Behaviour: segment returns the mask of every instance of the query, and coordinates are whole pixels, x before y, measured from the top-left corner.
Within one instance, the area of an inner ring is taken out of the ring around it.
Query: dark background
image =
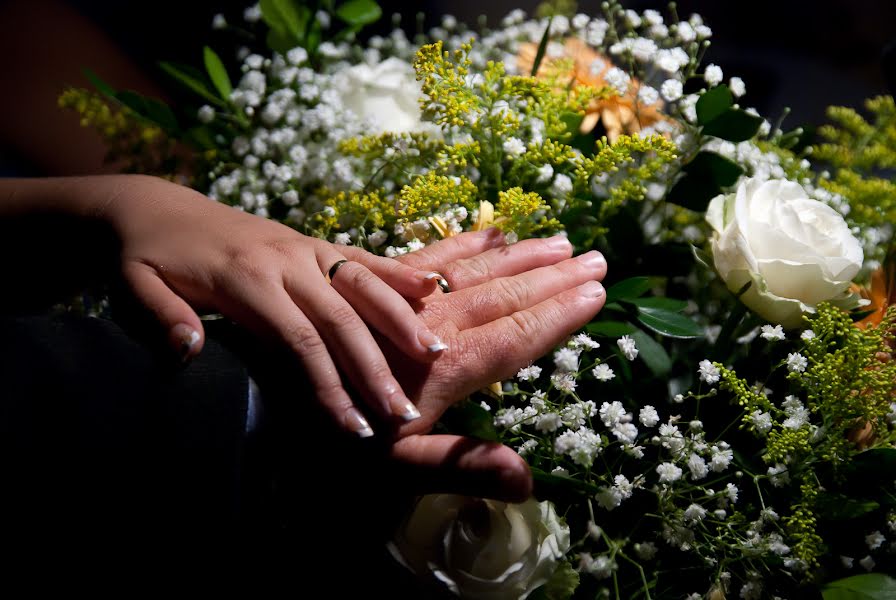
[[[889,92],[880,59],[886,46],[896,41],[896,2],[885,0],[752,0],[748,1],[680,0],[676,3],[681,19],[695,12],[701,14],[714,33],[706,61],[721,65],[727,78],[736,74],[745,80],[748,92],[743,104],[755,106],[765,116],[775,119],[786,105],[792,109],[791,126],[821,121],[826,105],[837,104],[856,106],[869,96]],[[220,11],[228,15],[230,22],[237,23],[245,2],[179,2],[163,0],[150,4],[129,2],[74,2],[79,9],[104,24],[106,29],[148,66],[159,57],[199,61],[212,14]],[[502,17],[516,7],[532,11],[538,2],[531,0],[466,0],[413,2],[381,1],[385,16],[378,29],[386,32],[390,27],[389,14],[402,13],[404,28],[414,30],[417,12],[424,14],[427,26],[437,25],[441,14],[450,13],[462,21],[475,25],[478,15],[485,14],[490,25],[498,26]],[[647,8],[658,9],[669,21],[666,1],[632,0],[622,4],[640,12]],[[595,15],[599,1],[579,2],[579,11]]]
[[[714,32],[706,61],[721,65],[727,78],[737,74],[746,82],[747,94],[740,103],[757,108],[762,115],[775,122],[786,106],[793,110],[784,124],[785,129],[822,123],[826,106],[833,104],[859,107],[865,98],[896,89],[896,56],[890,57],[888,82],[882,59],[887,47],[896,55],[896,0],[753,0],[747,1],[679,0],[677,10],[682,19],[697,11]],[[157,0],[151,3],[107,0],[55,0],[57,8],[45,0],[0,0],[0,37],[6,31],[20,34],[11,48],[3,50],[13,77],[0,78],[0,92],[15,94],[15,67],[27,69],[28,57],[68,51],[69,47],[77,57],[79,40],[65,41],[65,23],[49,24],[66,4],[97,25],[173,99],[178,99],[178,90],[158,69],[155,62],[162,59],[202,66],[202,46],[209,43],[226,59],[234,38],[210,29],[213,14],[223,12],[230,23],[240,24],[242,12],[250,1],[212,0]],[[416,14],[422,14],[427,28],[439,23],[440,15],[447,12],[472,25],[484,11],[491,26],[498,26],[502,17],[516,6],[530,12],[539,4],[536,0],[452,0],[431,0],[415,3],[381,0],[385,19],[364,33],[387,33],[391,28],[389,16],[396,12],[404,14],[403,25],[412,34],[416,27]],[[28,163],[29,150],[22,146],[22,135],[44,135],[44,148],[62,133],[62,124],[42,123],[27,114],[30,100],[3,109],[0,119],[34,120],[35,128],[26,133],[19,127],[16,140],[7,139],[0,126],[0,174],[53,174],[77,172],[76,166],[53,170],[46,153],[39,167]],[[3,17],[3,6],[39,2],[50,7],[38,22],[29,25],[34,31],[22,32],[19,25]],[[630,0],[623,5],[641,11],[652,7],[668,17],[665,0]],[[84,81],[54,81],[56,87],[43,93],[56,96],[67,85],[86,85]],[[580,12],[597,13],[598,0],[578,3]],[[58,42],[52,50],[43,49],[50,40]],[[46,66],[36,70],[45,74]]]

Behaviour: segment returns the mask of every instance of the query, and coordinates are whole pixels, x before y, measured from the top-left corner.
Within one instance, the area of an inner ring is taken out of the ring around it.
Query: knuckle
[[[366,328],[352,307],[344,302],[340,302],[331,307],[323,318],[323,326],[332,331],[342,330],[343,331],[347,330],[352,333],[356,333],[361,328]]]
[[[338,273],[344,275],[343,279],[343,283],[355,289],[362,290],[366,290],[375,286],[379,280],[374,274],[365,267],[357,263],[353,262],[343,266]],[[338,274],[333,278],[338,280]]]
[[[495,280],[499,288],[501,296],[505,298],[505,301],[508,306],[526,306],[531,296],[531,289],[524,283],[513,277],[506,277]]]
[[[518,338],[523,340],[532,338],[540,331],[542,323],[540,318],[530,311],[519,311],[510,315],[510,322],[513,327],[514,332]]]
[[[323,353],[326,353],[326,348],[324,343],[317,331],[309,324],[301,322],[295,322],[285,327],[283,334],[284,339],[291,349],[301,356],[307,357],[307,360],[314,360]]]
[[[480,254],[472,257],[459,261],[465,270],[474,276],[486,279],[491,279],[493,270],[490,262]]]

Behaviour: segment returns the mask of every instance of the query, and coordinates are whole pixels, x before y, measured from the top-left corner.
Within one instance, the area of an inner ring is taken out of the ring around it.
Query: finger
[[[384,419],[398,417],[406,421],[419,418],[420,414],[404,393],[394,376],[383,354],[370,331],[354,309],[335,289],[326,283],[322,276],[318,283],[295,280],[296,275],[287,274],[284,279],[287,293],[313,324],[340,369],[349,379],[371,409]],[[335,277],[339,277],[348,263],[340,268]],[[308,269],[297,269],[295,273],[302,272],[307,273]]]
[[[501,277],[510,276],[543,266],[550,265],[569,258],[572,254],[572,246],[566,237],[558,235],[548,238],[525,240],[511,245],[492,249],[476,255],[458,259],[447,263],[436,269],[443,275],[455,291],[471,287]]]
[[[591,251],[580,256],[551,265],[530,270],[511,277],[500,277],[479,285],[451,293],[433,303],[429,309],[452,315],[450,321],[460,331],[484,324],[533,306],[567,290],[574,288],[587,282],[601,280],[605,276],[607,265],[603,256],[598,251]]]
[[[523,502],[531,496],[533,484],[530,471],[524,460],[512,449],[501,444],[450,435],[412,435],[395,442],[390,453],[402,475],[399,479],[411,484],[413,493],[454,493],[471,496],[493,498],[510,502]]]
[[[422,360],[431,361],[437,359],[448,346],[426,326],[404,298],[395,290],[360,263],[349,260],[341,266],[331,280],[332,287],[351,305],[364,321],[390,340],[406,355]]]
[[[465,376],[462,381],[458,378],[458,392],[466,394],[498,380],[510,378],[522,367],[547,354],[569,335],[589,322],[602,307],[607,296],[602,285],[594,280],[589,282],[548,299],[530,308],[519,311],[486,324],[462,332],[453,339],[451,355],[462,357]]]
[[[189,360],[201,351],[204,341],[204,334],[201,322],[195,311],[162,280],[155,269],[143,263],[131,262],[124,266],[123,273],[126,280],[138,298],[150,310],[166,332],[169,344],[183,361]]]
[[[505,242],[503,234],[496,228],[491,228],[483,231],[462,233],[445,239],[414,252],[401,256],[397,260],[418,269],[428,271],[434,270],[438,271],[445,265],[457,260],[479,254],[493,248],[504,246]]]
[[[335,364],[326,345],[313,324],[301,311],[283,288],[271,285],[269,289],[259,289],[259,285],[231,282],[230,289],[237,302],[222,308],[226,315],[260,335],[278,340],[298,358],[306,373],[315,399],[342,429],[353,433],[362,438],[372,436],[374,432],[345,389]]]
[[[431,271],[421,270],[397,260],[384,257],[377,256],[357,247],[345,247],[341,252],[347,259],[363,265],[399,294],[409,298],[422,298],[432,294],[436,286],[436,274]]]

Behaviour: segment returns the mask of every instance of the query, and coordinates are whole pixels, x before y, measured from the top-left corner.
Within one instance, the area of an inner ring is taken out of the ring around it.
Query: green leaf
[[[822,596],[824,600],[889,600],[896,597],[896,579],[880,573],[871,573],[846,578],[827,583],[822,590]]]
[[[178,129],[178,124],[175,115],[167,105],[160,101],[155,99],[145,97],[133,91],[125,90],[116,93],[115,98],[124,105],[141,117],[157,125],[165,131],[169,133],[175,133]]]
[[[683,339],[697,338],[703,333],[697,323],[685,316],[678,313],[658,308],[638,307],[638,321],[650,329],[664,336]]]
[[[672,365],[672,361],[665,349],[649,334],[637,328],[631,335],[635,342],[639,351],[639,356],[655,376],[664,376],[670,372]]]
[[[649,297],[645,298],[639,298],[628,301],[632,304],[638,307],[655,308],[677,313],[683,311],[689,304],[685,301],[676,299],[660,297]]]
[[[876,501],[864,500],[849,497],[842,494],[837,494],[821,493],[816,500],[816,505],[820,515],[829,520],[833,520],[837,521],[854,519],[880,508],[880,504]]]
[[[160,62],[159,67],[170,76],[195,93],[209,102],[218,106],[224,106],[223,101],[214,94],[208,87],[206,83],[189,72],[182,66],[167,62]]]
[[[185,136],[185,141],[200,149],[205,150],[215,149],[217,145],[214,140],[211,130],[206,126],[200,126],[187,130]]]
[[[232,85],[227,71],[219,57],[209,46],[204,46],[204,63],[209,77],[223,100],[228,101],[232,92]]]
[[[620,300],[630,300],[641,296],[649,290],[650,286],[650,281],[648,277],[641,276],[637,276],[619,282],[611,286],[607,291],[606,304]]]
[[[733,106],[734,100],[729,88],[725,85],[720,85],[702,94],[699,98],[696,104],[696,111],[699,125],[705,125],[719,116]]]
[[[630,334],[637,329],[629,323],[617,321],[600,321],[589,323],[585,328],[588,333],[602,337],[616,338]]]
[[[85,68],[83,72],[85,76],[98,91],[105,96],[112,99],[116,99],[116,91],[108,84],[104,81],[93,71]]]
[[[374,0],[350,0],[337,8],[336,12],[336,16],[345,22],[351,25],[367,25],[375,22],[381,17],[382,13],[380,6]]]
[[[443,418],[443,422],[451,432],[489,441],[499,441],[500,437],[493,423],[493,416],[479,404],[471,399],[469,399],[446,412]]]
[[[287,34],[293,42],[289,49],[298,45],[302,40],[308,20],[311,16],[308,8],[293,0],[260,0],[260,7],[263,19],[271,29]]]
[[[549,42],[551,27],[553,19],[553,14],[549,19],[543,35],[538,47],[536,55],[531,69],[530,76],[535,77],[543,60]]]
[[[732,108],[726,111],[705,125],[702,131],[704,135],[710,135],[734,142],[740,142],[752,139],[758,131],[763,121],[761,117],[747,113],[742,110]]]
[[[687,164],[682,169],[690,175],[708,179],[719,187],[733,186],[744,172],[743,168],[736,163],[718,154],[707,151],[701,151]]]
[[[685,174],[685,176],[678,180],[666,196],[668,202],[699,212],[704,212],[712,199],[721,193],[721,189],[710,179]]]

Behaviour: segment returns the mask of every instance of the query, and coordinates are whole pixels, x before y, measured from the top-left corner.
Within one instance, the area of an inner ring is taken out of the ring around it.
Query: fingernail
[[[579,292],[582,297],[593,298],[599,297],[605,294],[604,288],[598,281],[589,281],[579,287]]]
[[[565,236],[557,235],[550,238],[547,238],[544,243],[549,249],[554,250],[567,250],[571,248],[571,244]]]
[[[606,265],[606,261],[603,255],[595,249],[577,257],[577,260],[588,267],[598,269],[602,268]]]
[[[199,342],[201,338],[200,334],[189,325],[181,323],[172,327],[170,334],[171,338],[177,342],[181,360],[186,361],[192,355],[193,351]]]
[[[418,332],[418,339],[423,346],[425,346],[430,353],[434,353],[441,352],[448,349],[448,344],[443,343],[441,339],[429,330],[423,329]]]
[[[424,280],[430,280],[435,279],[441,277],[441,274],[437,272],[428,272],[430,273],[426,273],[423,277]]]
[[[420,418],[420,414],[418,410],[410,401],[395,399],[392,402],[392,412],[407,422]]]
[[[373,436],[374,432],[367,421],[356,408],[350,408],[345,414],[344,421],[346,426],[357,435],[361,438],[367,438]]]

